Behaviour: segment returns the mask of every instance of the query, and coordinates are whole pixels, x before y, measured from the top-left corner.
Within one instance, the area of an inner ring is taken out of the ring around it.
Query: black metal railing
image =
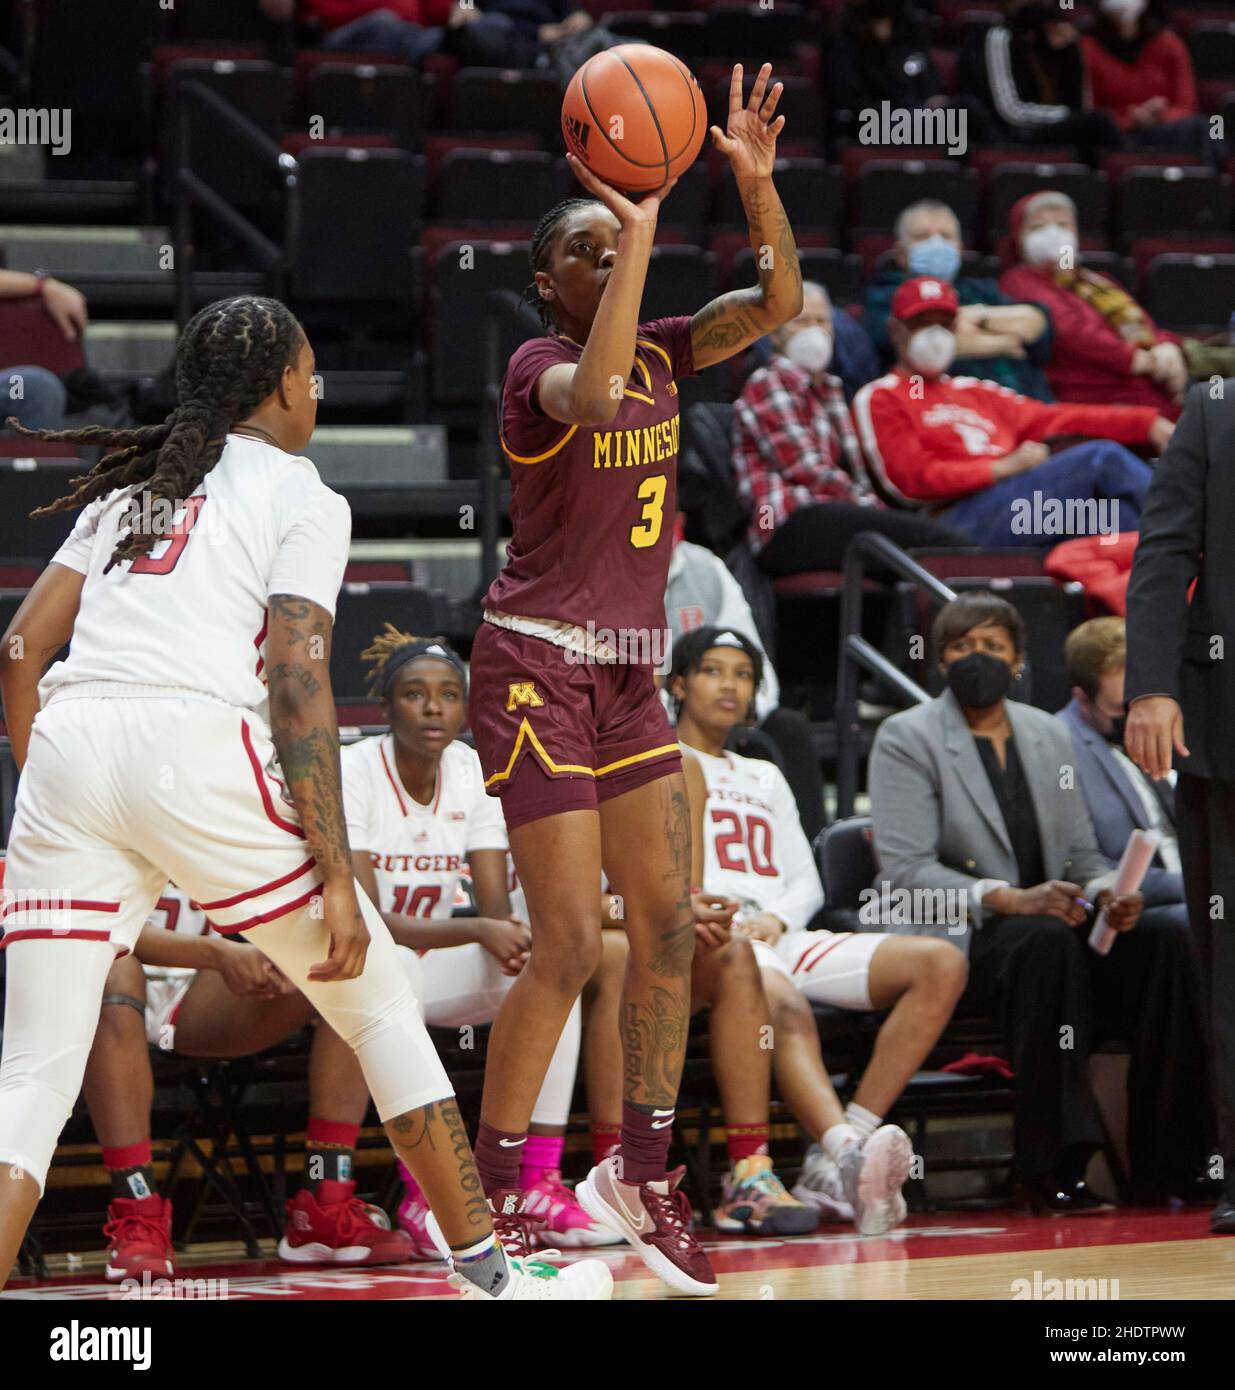
[[[954,591],[911,558],[905,551],[881,533],[866,530],[853,537],[845,554],[839,651],[836,714],[837,760],[837,818],[854,815],[862,730],[857,711],[859,671],[875,676],[906,699],[907,703],[926,703],[932,697],[861,636],[865,582],[872,569],[890,571],[942,604],[957,597]]]
[[[198,82],[186,81],[177,87],[177,163],[175,179],[175,225],[173,237],[176,283],[176,312],[178,327],[182,330],[192,315],[193,207],[202,207],[254,253],[266,278],[269,295],[285,299],[288,268],[295,260],[300,235],[299,163],[282,149],[270,136],[212,89]],[[237,156],[256,162],[282,194],[284,244],[280,247],[192,169],[192,116],[195,108],[208,112],[216,123],[212,138],[228,137]]]

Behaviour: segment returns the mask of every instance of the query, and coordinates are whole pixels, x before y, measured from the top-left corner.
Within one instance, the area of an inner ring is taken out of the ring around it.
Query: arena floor
[[[760,1240],[724,1237],[706,1240],[721,1284],[721,1300],[995,1300],[1084,1298],[1119,1300],[1222,1300],[1235,1298],[1235,1239],[1209,1236],[1207,1209],[1175,1211],[1127,1209],[1088,1218],[1029,1217],[999,1212],[943,1214],[917,1218],[888,1237],[861,1240],[843,1231],[806,1238]],[[259,1300],[395,1300],[455,1297],[441,1274],[424,1265],[361,1269],[292,1267],[275,1260],[246,1260],[232,1247],[203,1247],[180,1256],[180,1278],[212,1282],[180,1296]],[[70,1272],[62,1255],[53,1262],[59,1272],[43,1282],[17,1278],[0,1298],[11,1300],[123,1299],[124,1290],[101,1280],[101,1254],[81,1258],[83,1268]],[[618,1250],[598,1253],[612,1265],[619,1300],[661,1300],[671,1296],[634,1255]]]

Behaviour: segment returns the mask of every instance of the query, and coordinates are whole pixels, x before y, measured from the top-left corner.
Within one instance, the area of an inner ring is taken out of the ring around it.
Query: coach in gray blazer
[[[1161,1193],[1189,1190],[1207,1154],[1205,1106],[1191,1080],[1204,1040],[1174,1026],[1171,1009],[1190,965],[1184,933],[1138,925],[1141,895],[1111,896],[1111,862],[1099,852],[1083,798],[1072,773],[1074,754],[1067,729],[1049,713],[1006,699],[1023,666],[1026,633],[1018,611],[994,594],[974,592],[945,605],[936,619],[932,641],[949,689],[925,705],[892,716],[879,727],[870,761],[869,787],[880,895],[902,889],[960,891],[969,907],[969,931],[954,939],[969,946],[970,982],[960,1007],[998,1020],[1016,1077],[1014,1179],[1031,1206],[1080,1212],[1101,1205],[1082,1177],[1104,1134],[1088,1080],[1088,1054],[1099,1028],[1131,1040],[1128,1141],[1134,1181]],[[1085,946],[1093,909],[1104,905],[1121,936],[1105,959]]]

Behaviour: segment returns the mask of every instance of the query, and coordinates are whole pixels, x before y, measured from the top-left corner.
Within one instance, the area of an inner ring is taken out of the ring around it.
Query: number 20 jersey
[[[729,753],[716,757],[692,750],[703,770],[708,792],[704,821],[705,847],[704,888],[738,899],[746,911],[767,911],[780,918],[791,932],[803,928],[823,904],[823,894],[810,846],[802,829],[793,793],[780,770],[770,762]]]
[[[501,442],[512,472],[512,534],[507,563],[483,601],[486,610],[583,628],[660,632],[665,628],[664,600],[676,507],[676,471],[679,437],[678,379],[695,374],[689,316],[676,316],[639,323],[632,369],[614,420],[602,426],[567,425],[532,406],[533,387],[547,368],[559,363],[578,364],[583,348],[560,334],[524,342],[513,354],[504,380],[501,401]]]

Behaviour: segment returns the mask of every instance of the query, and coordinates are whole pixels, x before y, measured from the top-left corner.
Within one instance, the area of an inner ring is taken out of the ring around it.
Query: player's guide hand
[[[327,883],[322,890],[326,926],[330,937],[328,960],[312,965],[308,972],[308,978],[317,981],[331,981],[355,978],[362,973],[370,937],[359,907],[354,879],[348,878]]]

